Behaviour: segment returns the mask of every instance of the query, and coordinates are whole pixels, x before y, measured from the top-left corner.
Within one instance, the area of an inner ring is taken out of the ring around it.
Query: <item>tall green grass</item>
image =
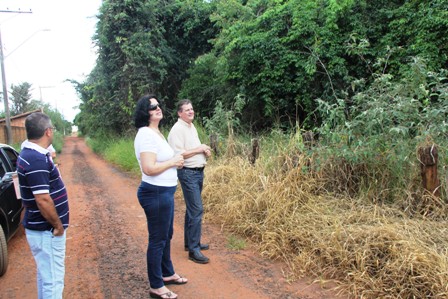
[[[63,147],[64,141],[64,135],[56,131],[54,134],[53,143],[52,143],[57,153],[61,153]]]
[[[126,171],[136,175],[140,174],[140,169],[137,160],[135,156],[134,148],[133,139],[132,137],[121,137],[102,136],[94,138],[87,138],[87,143],[95,153],[99,154],[105,158],[106,160],[115,165]]]
[[[118,140],[109,146],[104,153],[104,157],[109,161],[116,165],[119,165],[123,170],[131,172],[137,175],[140,171],[137,160],[135,156],[134,148],[133,139],[126,138],[128,139],[122,139]]]

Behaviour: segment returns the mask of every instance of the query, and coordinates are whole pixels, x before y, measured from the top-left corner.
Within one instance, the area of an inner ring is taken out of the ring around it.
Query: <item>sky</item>
[[[32,86],[32,99],[41,100],[49,104],[60,112],[66,120],[72,121],[79,111],[78,107],[81,102],[72,84],[64,81],[70,79],[83,82],[95,66],[97,54],[92,40],[97,22],[96,16],[103,0],[0,0],[0,10],[31,12],[25,13],[0,12],[0,31],[3,48],[6,83],[8,94],[11,90],[11,84],[18,85],[28,81]],[[2,100],[0,111],[4,111],[4,104]]]

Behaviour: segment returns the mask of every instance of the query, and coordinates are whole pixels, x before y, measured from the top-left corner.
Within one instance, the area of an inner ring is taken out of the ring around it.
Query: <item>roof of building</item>
[[[14,119],[21,118],[25,117],[35,112],[43,112],[43,109],[38,109],[31,111],[20,114],[13,116],[10,117],[10,120]],[[6,119],[5,118],[1,118],[0,121],[0,123],[2,123],[6,121]]]

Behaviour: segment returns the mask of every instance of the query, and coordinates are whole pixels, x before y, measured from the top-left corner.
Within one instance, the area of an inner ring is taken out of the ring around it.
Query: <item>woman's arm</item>
[[[162,162],[157,162],[157,154],[150,152],[140,152],[140,158],[142,170],[146,175],[151,176],[157,175],[161,173],[170,168],[175,167],[179,168],[183,167],[184,159],[181,155],[175,155],[172,159]]]

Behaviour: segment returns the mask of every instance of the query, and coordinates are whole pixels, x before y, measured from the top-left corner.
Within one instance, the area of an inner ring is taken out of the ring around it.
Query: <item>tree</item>
[[[129,0],[123,1],[111,0],[104,1],[101,7],[94,40],[98,48],[97,64],[80,90],[82,104],[80,105],[81,113],[76,119],[77,124],[84,134],[94,134],[106,132],[121,134],[126,132],[132,128],[132,115],[136,101],[147,92],[156,93],[165,103],[165,118],[170,119],[170,111],[173,107],[183,80],[185,79],[187,70],[197,57],[211,48],[208,40],[214,34],[208,15],[212,4],[198,0],[177,0],[159,1]]]
[[[28,107],[32,96],[31,95],[31,89],[32,85],[27,82],[25,82],[18,85],[11,85],[11,95],[10,99],[12,103],[11,111],[11,115],[15,115],[27,112],[29,109]]]
[[[215,26],[219,28],[219,34],[213,41],[214,47],[210,53],[200,58],[189,71],[190,77],[183,83],[184,89],[180,92],[191,98],[211,97],[206,102],[208,111],[219,102],[229,109],[234,98],[242,94],[246,100],[242,123],[256,131],[278,125],[286,128],[298,123],[306,127],[318,125],[319,119],[312,121],[317,104],[316,98],[333,105],[342,99],[349,108],[354,92],[352,88],[354,82],[361,80],[365,82],[363,88],[368,89],[375,79],[386,71],[391,74],[396,82],[410,75],[411,57],[419,56],[426,59],[431,70],[437,71],[447,65],[448,45],[446,34],[448,27],[448,4],[445,0],[425,1],[380,0],[376,1],[354,0],[337,1],[331,0],[290,0],[286,1],[260,0],[219,0],[214,2],[217,8],[212,17]],[[196,104],[195,109],[203,109]],[[204,61],[209,61],[208,68]]]
[[[40,100],[32,100],[29,104],[30,110],[24,112],[33,111],[41,108],[43,112],[49,116],[51,120],[53,125],[56,129],[59,135],[69,135],[72,131],[72,125],[69,121],[65,120],[64,116],[56,109],[52,107],[49,103],[45,103]]]

